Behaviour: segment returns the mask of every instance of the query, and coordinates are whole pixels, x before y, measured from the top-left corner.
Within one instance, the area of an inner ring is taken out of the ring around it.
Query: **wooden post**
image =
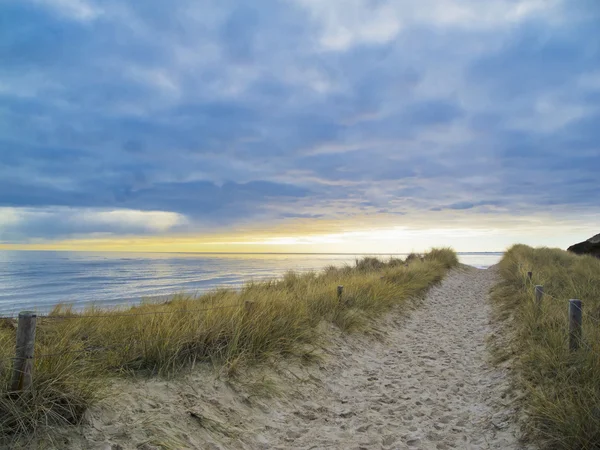
[[[337,285],[337,296],[339,301],[341,301],[343,293],[343,285],[339,285],[338,287]]]
[[[30,389],[32,382],[33,362],[36,326],[36,313],[31,311],[24,311],[19,313],[17,330],[16,345],[16,356],[14,361],[11,387],[11,391],[16,392],[20,392]]]
[[[245,301],[244,306],[246,313],[250,313],[254,310],[255,306],[255,302],[250,300],[246,300],[248,301]]]
[[[541,310],[543,293],[543,286],[541,285],[536,285],[535,288],[535,294],[536,304],[537,308]]]
[[[581,300],[575,299],[569,299],[569,348],[572,352],[579,348],[582,336],[582,304]]]
[[[528,271],[527,274],[529,280],[532,280],[532,271]]]

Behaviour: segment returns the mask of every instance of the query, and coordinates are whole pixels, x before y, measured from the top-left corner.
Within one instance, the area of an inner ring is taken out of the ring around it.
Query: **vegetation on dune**
[[[90,308],[82,313],[73,312],[69,307],[59,306],[47,317],[38,318],[33,385],[31,392],[16,396],[8,392],[15,339],[14,323],[8,321],[0,329],[0,372],[2,379],[0,401],[0,436],[30,434],[47,426],[77,423],[87,408],[99,399],[110,376],[134,374],[169,376],[198,362],[211,362],[233,368],[243,361],[250,362],[290,355],[308,356],[319,341],[319,323],[325,321],[336,325],[346,331],[368,330],[370,320],[393,306],[402,304],[411,297],[422,295],[432,284],[440,281],[448,269],[459,264],[456,255],[451,249],[435,249],[425,255],[412,257],[409,264],[396,258],[386,262],[371,258],[362,259],[352,267],[329,267],[319,273],[287,273],[282,279],[248,284],[239,291],[220,289],[198,297],[178,295],[166,304],[143,304],[124,311],[109,311]],[[337,285],[344,285],[342,299],[337,296]]]
[[[518,244],[507,251],[500,264],[500,269],[503,280],[494,290],[492,296],[499,314],[514,331],[510,346],[495,349],[499,358],[513,358],[516,385],[525,392],[524,404],[527,415],[526,435],[541,444],[542,448],[561,449],[600,449],[600,260],[590,256],[577,256],[561,250],[544,248],[536,249]],[[579,350],[570,353],[568,346],[568,300],[575,298],[583,301],[583,341]],[[539,311],[534,300],[534,285],[542,285],[546,294]],[[532,281],[528,280],[527,271],[533,272]]]

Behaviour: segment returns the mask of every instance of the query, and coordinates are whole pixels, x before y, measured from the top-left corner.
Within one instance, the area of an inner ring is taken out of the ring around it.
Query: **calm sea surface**
[[[304,254],[237,254],[121,253],[0,251],[0,315],[11,315],[25,309],[35,309],[41,312],[46,312],[58,303],[67,303],[79,308],[92,304],[103,307],[131,304],[138,302],[143,298],[166,298],[171,294],[180,292],[199,293],[218,286],[237,287],[247,281],[277,277],[289,270],[304,271],[317,270],[329,265],[353,264],[358,255]],[[485,268],[498,262],[502,253],[459,253],[461,262],[480,268]]]

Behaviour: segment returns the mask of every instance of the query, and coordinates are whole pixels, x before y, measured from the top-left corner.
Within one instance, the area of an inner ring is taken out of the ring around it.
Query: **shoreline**
[[[156,303],[168,301],[176,292],[195,296],[221,288],[240,289],[246,283],[281,278],[287,270],[302,272],[318,271],[330,264],[341,266],[355,263],[356,257],[331,259],[324,255],[314,258],[304,255],[262,255],[262,259],[232,258],[232,254],[221,259],[216,254],[206,259],[193,257],[181,259],[159,259],[148,259],[141,253],[142,259],[93,259],[58,260],[50,259],[29,261],[7,264],[3,274],[0,278],[0,316],[17,315],[20,310],[34,309],[41,313],[49,312],[56,304],[68,304],[78,311],[88,306],[109,309],[115,308],[122,309],[145,302]],[[466,261],[475,267],[480,268],[496,261],[500,254],[479,256],[484,260]],[[30,269],[30,264],[35,264],[35,270]],[[459,256],[460,262],[465,262],[465,258]],[[0,274],[3,268],[0,260]]]

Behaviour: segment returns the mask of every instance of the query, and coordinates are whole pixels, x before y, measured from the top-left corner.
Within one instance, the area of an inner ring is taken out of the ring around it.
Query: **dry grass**
[[[433,284],[441,280],[447,270],[458,263],[455,253],[449,249],[435,249],[424,255],[412,258],[409,264],[394,258],[386,262],[370,258],[358,261],[355,267],[330,267],[319,273],[298,274],[291,272],[279,280],[248,284],[241,291],[219,290],[197,297],[178,295],[166,304],[143,304],[124,311],[110,311],[91,309],[79,314],[64,306],[57,307],[48,318],[38,318],[33,392],[17,397],[9,395],[10,362],[0,367],[2,379],[0,399],[0,436],[31,436],[47,430],[49,426],[78,423],[86,409],[103,395],[103,388],[113,376],[136,374],[170,376],[198,362],[208,362],[224,366],[232,371],[242,362],[249,363],[291,355],[308,356],[319,340],[318,324],[322,321],[333,323],[347,331],[367,330],[372,319],[395,305],[401,304],[411,297],[422,295]],[[0,358],[12,358],[15,345],[15,332],[11,323],[7,322],[0,329]],[[337,285],[344,285],[343,298],[337,299]],[[253,302],[250,311],[245,306],[246,302]]]
[[[535,249],[522,245],[516,245],[507,252],[499,265],[504,282],[495,288],[492,296],[498,311],[514,333],[511,345],[503,350],[496,348],[497,356],[514,359],[517,386],[525,392],[524,404],[528,419],[525,430],[526,436],[541,444],[542,448],[557,449],[600,449],[600,321],[600,260],[592,257],[581,257],[556,249],[541,248]],[[583,301],[583,342],[580,350],[571,354],[568,349],[568,299],[577,298]],[[534,300],[534,286],[538,284],[544,286],[544,291],[550,295],[543,298],[541,311],[537,310]],[[533,281],[528,282],[527,271],[533,271]]]

